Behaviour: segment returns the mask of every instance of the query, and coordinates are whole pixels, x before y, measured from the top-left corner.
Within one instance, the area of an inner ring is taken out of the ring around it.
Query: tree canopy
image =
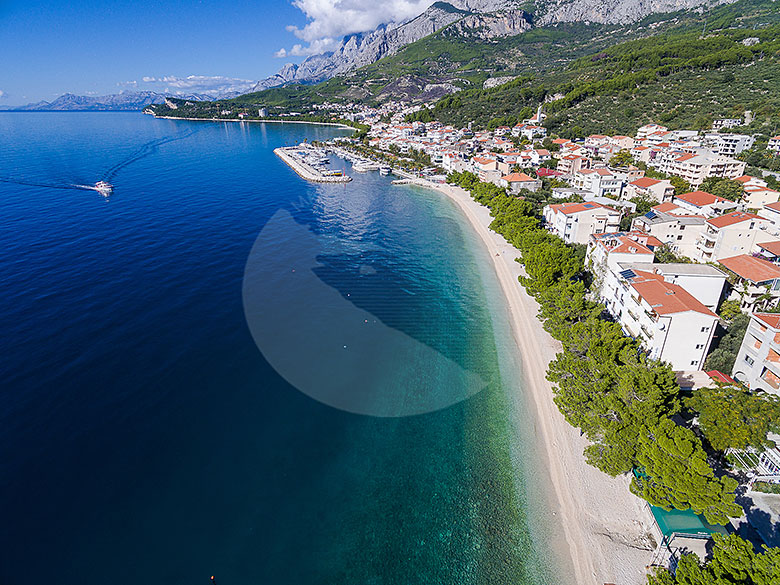
[[[776,397],[761,393],[753,393],[739,386],[729,385],[718,385],[696,390],[691,397],[685,400],[685,406],[696,413],[698,417],[698,423],[706,439],[713,448],[720,452],[730,448],[743,449],[750,447],[761,449],[774,444],[766,439],[769,431],[780,428],[780,402]]]
[[[738,201],[744,196],[744,187],[739,182],[723,177],[709,177],[700,185],[700,190],[704,191],[731,201]]]
[[[742,510],[734,502],[735,480],[717,477],[709,465],[700,440],[691,430],[677,425],[669,418],[681,410],[679,387],[670,365],[648,359],[636,341],[624,334],[619,324],[605,317],[605,306],[588,299],[587,275],[582,249],[565,243],[544,229],[537,216],[539,210],[531,201],[518,199],[495,185],[481,182],[472,173],[451,173],[447,181],[467,189],[475,200],[487,206],[494,218],[491,227],[519,249],[526,276],[519,279],[540,304],[539,316],[546,330],[561,342],[563,349],[549,365],[547,376],[554,385],[554,401],[568,422],[582,430],[591,442],[584,453],[589,463],[613,476],[629,473],[638,469],[642,471],[632,485],[632,491],[654,504],[666,508],[691,509],[706,516],[710,522],[724,524],[730,516],[739,516]]]
[[[666,569],[658,570],[648,578],[649,585],[775,585],[780,582],[780,548],[766,548],[762,553],[756,553],[748,542],[733,534],[726,536],[715,533],[712,558],[709,562],[701,563],[695,554],[685,554],[680,559],[674,576]]]

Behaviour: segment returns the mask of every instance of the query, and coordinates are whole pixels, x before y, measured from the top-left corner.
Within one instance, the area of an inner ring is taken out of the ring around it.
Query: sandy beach
[[[556,511],[562,554],[570,553],[576,583],[583,584],[643,585],[646,581],[646,565],[650,562],[654,543],[652,518],[644,502],[629,492],[629,478],[621,477],[614,479],[587,464],[582,453],[587,443],[578,431],[567,423],[554,403],[551,383],[545,377],[547,366],[560,349],[559,345],[543,328],[537,317],[538,304],[525,291],[517,280],[523,269],[515,260],[519,252],[488,227],[492,220],[489,210],[474,201],[465,189],[448,185],[441,185],[417,179],[414,183],[443,193],[458,205],[490,253],[510,310],[513,333],[523,360],[524,388],[530,397],[529,406],[536,409],[537,420],[536,433],[540,453],[546,460],[546,469],[552,491],[550,505]]]

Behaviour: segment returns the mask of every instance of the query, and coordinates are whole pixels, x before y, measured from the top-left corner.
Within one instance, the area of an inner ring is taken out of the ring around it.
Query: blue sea
[[[523,395],[519,357],[509,329],[507,311],[488,255],[456,207],[436,192],[391,184],[392,177],[353,173],[347,161],[331,156],[331,167],[344,169],[356,179],[347,185],[307,184],[271,152],[275,147],[349,134],[340,128],[311,125],[192,122],[155,119],[135,113],[0,113],[0,585],[209,584],[212,574],[219,585],[272,584],[552,584],[566,581],[545,494],[543,467],[536,452],[531,408]],[[110,197],[78,187],[103,179],[115,185]]]

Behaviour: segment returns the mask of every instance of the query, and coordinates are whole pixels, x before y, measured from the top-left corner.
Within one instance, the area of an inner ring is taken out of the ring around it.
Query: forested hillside
[[[742,0],[704,12],[692,11],[654,15],[631,25],[613,25],[574,23],[538,28],[510,36],[490,36],[483,27],[467,26],[462,20],[404,48],[397,54],[343,76],[312,86],[295,84],[212,103],[193,103],[167,115],[212,117],[225,108],[268,107],[270,116],[292,112],[309,113],[315,105],[327,102],[376,105],[391,99],[435,104],[431,115],[444,122],[460,126],[472,121],[479,126],[514,123],[542,101],[547,101],[548,127],[556,133],[572,138],[591,133],[630,133],[648,121],[660,122],[672,128],[707,128],[714,117],[739,117],[746,109],[755,113],[752,129],[776,134],[780,129],[780,7],[775,0]],[[492,78],[509,82],[484,90],[484,81]]]
[[[740,117],[745,110],[752,110],[755,116],[754,127],[774,126],[779,123],[780,92],[780,24],[758,29],[722,29],[702,35],[698,32],[674,32],[619,44],[575,61],[562,69],[543,76],[529,76],[493,89],[464,91],[439,101],[433,111],[435,117],[445,122],[460,125],[471,121],[487,126],[491,119],[500,119],[502,123],[511,123],[525,106],[535,106],[542,99],[552,100],[546,107],[548,128],[564,136],[575,137],[592,133],[631,133],[639,126],[650,121],[660,122],[672,128],[708,128],[714,117]]]

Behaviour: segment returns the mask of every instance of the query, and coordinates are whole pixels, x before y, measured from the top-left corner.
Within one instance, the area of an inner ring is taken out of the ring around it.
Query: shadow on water
[[[393,255],[381,250],[372,250],[354,254],[321,254],[316,257],[317,265],[311,270],[323,283],[336,290],[344,300],[376,317],[384,324],[405,334],[439,352],[466,368],[471,368],[475,364],[469,364],[469,356],[458,350],[462,347],[460,343],[452,343],[453,339],[462,340],[469,336],[465,326],[469,319],[451,319],[452,314],[459,311],[458,303],[447,303],[438,292],[425,286],[410,275],[393,268],[394,262]],[[450,327],[447,337],[443,337],[436,327],[431,326],[431,320],[446,320]]]

